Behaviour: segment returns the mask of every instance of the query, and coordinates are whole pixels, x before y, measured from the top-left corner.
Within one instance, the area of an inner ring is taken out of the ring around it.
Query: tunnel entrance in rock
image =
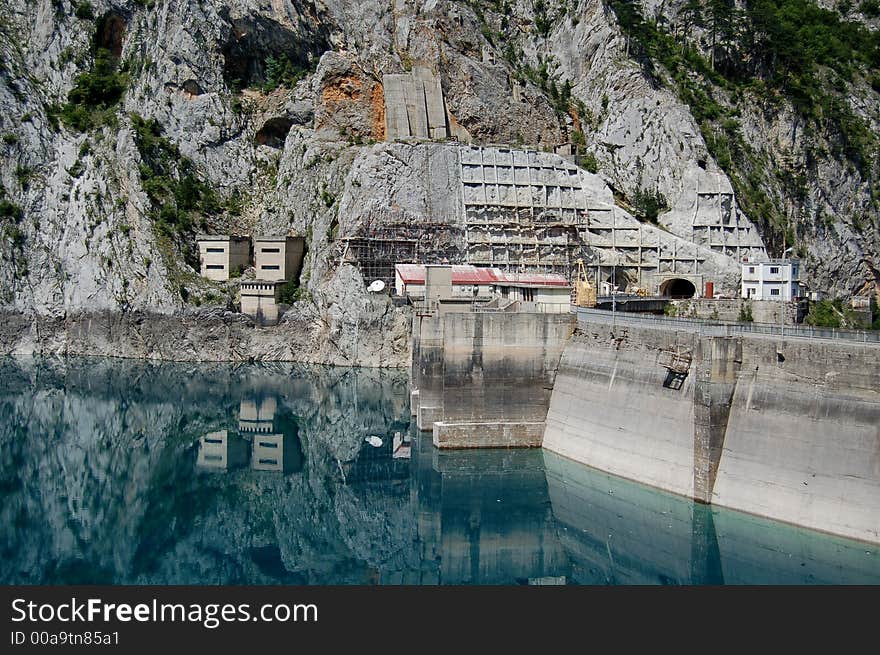
[[[676,299],[686,299],[693,298],[696,294],[696,287],[691,281],[681,278],[673,278],[663,282],[660,287],[660,292],[662,296],[667,296]]]
[[[181,88],[187,94],[192,97],[194,97],[202,94],[203,90],[196,80],[190,79],[184,82]]]
[[[105,14],[98,20],[94,40],[95,49],[106,49],[117,59],[121,57],[125,33],[127,25],[127,20],[120,14],[112,11]]]
[[[256,134],[254,140],[256,145],[265,145],[274,148],[283,149],[286,138],[293,124],[292,120],[282,117],[277,117],[267,120]]]
[[[612,269],[603,273],[602,279],[610,285],[615,288],[622,291],[627,289],[631,283],[630,274],[626,269],[619,267],[612,267]]]
[[[302,31],[296,31],[267,18],[258,16],[231,20],[231,30],[222,48],[224,63],[223,73],[226,84],[232,88],[243,88],[264,85],[267,81],[267,68],[272,60],[285,62],[285,66],[294,70],[307,71],[312,69],[322,53],[330,47],[324,30],[317,26],[307,26],[302,19],[299,23]]]

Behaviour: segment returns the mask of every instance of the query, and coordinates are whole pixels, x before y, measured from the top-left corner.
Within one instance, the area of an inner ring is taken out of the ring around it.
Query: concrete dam
[[[842,536],[880,544],[880,348],[877,344],[783,336],[702,334],[697,330],[663,328],[662,323],[628,320],[612,324],[611,314],[568,315],[471,313],[417,317],[414,329],[411,406],[420,429],[433,431],[434,445],[440,448],[538,446],[591,467],[696,500]]]

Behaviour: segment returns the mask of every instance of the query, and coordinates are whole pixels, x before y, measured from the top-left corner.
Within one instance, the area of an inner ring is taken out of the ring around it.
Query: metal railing
[[[880,331],[872,330],[850,330],[797,325],[785,325],[742,323],[730,323],[706,320],[655,316],[573,307],[572,311],[576,313],[579,320],[630,327],[649,327],[659,329],[688,331],[701,336],[720,336],[761,335],[800,338],[841,340],[873,344],[880,344]]]

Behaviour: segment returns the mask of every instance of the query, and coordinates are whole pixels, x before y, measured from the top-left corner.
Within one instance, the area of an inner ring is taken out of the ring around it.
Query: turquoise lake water
[[[149,363],[87,358],[54,359],[0,358],[0,584],[880,584],[880,548],[693,502],[599,472],[541,450],[438,451],[410,425],[406,372],[274,364],[258,365]]]

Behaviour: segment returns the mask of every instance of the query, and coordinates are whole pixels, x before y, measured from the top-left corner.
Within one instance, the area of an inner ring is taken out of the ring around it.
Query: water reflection
[[[196,464],[198,468],[224,471],[236,469],[247,465],[249,458],[249,448],[245,440],[234,434],[230,434],[230,430],[224,429],[205,434],[199,441],[198,454]]]
[[[698,504],[594,471],[540,450],[439,452],[410,429],[406,373],[284,365],[184,365],[77,359],[44,361],[0,359],[0,582],[5,583],[561,584],[880,583],[877,548]]]
[[[298,436],[298,428],[295,417],[287,411],[279,411],[276,397],[257,394],[240,400],[237,434],[228,428],[206,433],[199,441],[196,468],[229,471],[249,464],[256,471],[266,471],[287,474],[301,471],[303,466],[302,448]]]

